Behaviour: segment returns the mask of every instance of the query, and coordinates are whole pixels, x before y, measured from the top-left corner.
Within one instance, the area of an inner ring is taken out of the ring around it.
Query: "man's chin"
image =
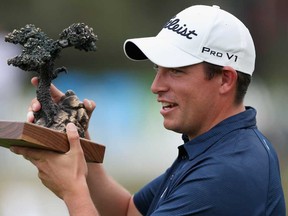
[[[165,129],[178,133],[182,133],[182,132],[179,127],[174,126],[176,125],[170,124],[164,121],[163,125]]]

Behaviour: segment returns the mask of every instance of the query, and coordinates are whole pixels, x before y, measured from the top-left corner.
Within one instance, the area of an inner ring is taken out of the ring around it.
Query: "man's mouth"
[[[162,102],[162,108],[163,110],[167,110],[173,108],[174,107],[178,105],[174,103],[165,102]]]

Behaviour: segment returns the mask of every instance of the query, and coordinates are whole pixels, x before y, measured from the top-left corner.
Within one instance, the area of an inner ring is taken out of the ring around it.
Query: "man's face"
[[[190,139],[195,137],[209,130],[213,126],[213,122],[217,117],[217,100],[219,97],[218,89],[221,84],[221,79],[217,76],[210,80],[205,77],[204,68],[204,64],[200,63],[195,65],[178,68],[166,68],[157,66],[157,73],[151,87],[152,92],[158,95],[158,102],[163,103],[160,112],[164,118],[164,128],[188,135]]]

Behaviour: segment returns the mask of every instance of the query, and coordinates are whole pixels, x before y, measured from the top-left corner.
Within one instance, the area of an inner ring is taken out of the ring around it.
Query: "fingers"
[[[10,150],[16,154],[21,155],[23,155],[24,158],[30,160],[34,160],[36,161],[41,159],[44,155],[45,154],[49,154],[48,151],[38,150],[40,149],[29,148],[16,146],[12,146],[11,145]],[[73,123],[68,123],[66,127],[67,135],[70,144],[70,148],[69,152],[76,150],[77,151],[83,152],[80,142],[80,137],[78,133],[77,128]]]
[[[38,86],[38,78],[37,77],[33,77],[31,80],[32,85],[36,87]]]
[[[10,146],[10,151],[16,154],[21,155],[26,159],[30,161],[35,165],[40,163],[46,160],[47,159],[52,159],[57,157],[62,154],[57,153],[50,151],[39,149],[26,147],[14,146]],[[84,156],[82,148],[80,142],[80,137],[78,133],[77,128],[73,123],[68,123],[66,127],[67,135],[70,146],[70,150],[64,154],[63,153],[64,157],[72,157],[76,156],[77,157],[84,158]]]
[[[29,106],[28,111],[31,111],[36,112],[40,110],[41,109],[41,105],[39,101],[35,98],[33,99],[32,99],[30,107]]]
[[[73,123],[68,123],[66,126],[66,131],[68,139],[70,145],[70,149],[69,152],[77,152],[82,153],[83,151],[81,147],[80,141],[80,137],[78,133],[77,128]]]
[[[63,95],[64,97],[64,93],[57,88],[56,87],[55,85],[51,84],[50,91],[52,97],[56,103],[59,102],[62,97]],[[37,77],[33,77],[31,80],[32,85],[36,87],[37,87],[39,82],[38,83],[38,79]]]
[[[35,97],[31,102],[31,104],[28,109],[27,117],[26,118],[27,122],[31,122],[30,123],[34,122],[34,114],[32,113],[37,112],[41,109],[41,104],[39,102]]]
[[[26,119],[27,122],[32,123],[33,123],[35,118],[33,112],[32,111],[28,111]]]
[[[34,112],[38,112],[41,108],[41,105],[39,101],[35,98],[31,101],[31,104],[29,108],[28,109],[27,117],[26,118],[27,122],[34,122]],[[57,104],[64,95],[64,93],[63,93],[52,84],[51,83],[50,91],[52,98]],[[31,80],[32,85],[36,87],[37,87],[39,82],[38,77],[33,77]]]
[[[58,89],[55,85],[51,84],[50,91],[52,97],[57,104],[64,95],[64,93]],[[85,107],[90,114],[92,113],[96,106],[95,102],[91,100],[86,99],[85,98],[83,102],[85,106]],[[38,79],[37,77],[33,77],[31,80],[32,85],[36,87],[38,86]],[[35,106],[35,110],[33,108],[33,112],[34,111],[38,111],[39,106],[37,103]],[[36,100],[33,101],[36,102]]]
[[[58,103],[60,100],[64,95],[64,93],[57,88],[56,87],[55,85],[51,84],[50,91],[52,97],[55,102]]]
[[[94,101],[86,99],[84,99],[83,102],[86,109],[87,115],[89,116],[89,120],[91,118],[92,114],[92,113],[96,107],[96,105]],[[85,137],[86,139],[90,139],[90,135],[88,131],[89,130],[87,130],[85,132]],[[87,128],[88,129],[89,123],[89,121],[87,127]]]
[[[13,146],[11,148],[10,146],[10,151],[11,151],[16,154],[21,155],[26,159],[28,160],[35,165],[36,165],[37,162],[41,160],[42,157],[41,150],[40,150],[29,148]]]
[[[28,110],[27,117],[27,121],[32,123],[35,120],[34,113],[40,111],[41,109],[41,105],[39,101],[35,98],[31,101],[31,104]],[[52,97],[55,103],[58,103],[65,94],[56,87],[55,85],[51,84],[50,91]],[[83,102],[87,112],[87,114],[89,117],[90,118],[93,112],[96,107],[96,103],[94,101],[86,99],[84,99]],[[37,77],[33,77],[31,80],[32,85],[36,87],[37,86],[38,86],[39,81]],[[89,135],[86,136],[89,137]]]
[[[94,101],[86,99],[84,99],[83,102],[87,112],[88,116],[91,117],[92,113],[96,107],[96,103]]]

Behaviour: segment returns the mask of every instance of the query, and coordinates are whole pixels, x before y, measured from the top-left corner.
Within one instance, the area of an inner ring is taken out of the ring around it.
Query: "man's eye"
[[[171,72],[174,74],[178,74],[184,72],[176,68],[171,68]]]

